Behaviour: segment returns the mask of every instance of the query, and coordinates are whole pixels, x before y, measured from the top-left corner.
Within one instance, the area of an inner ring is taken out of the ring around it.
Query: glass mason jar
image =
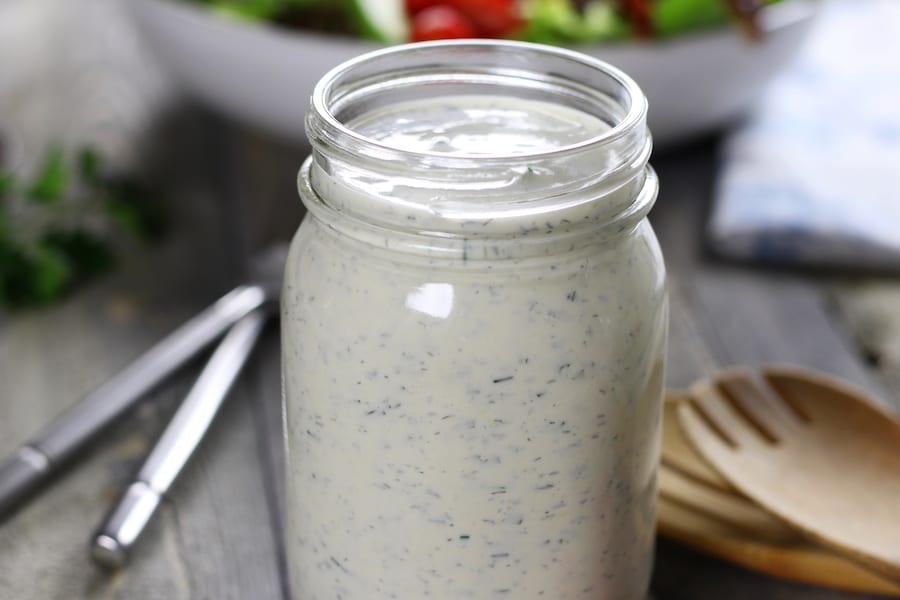
[[[663,259],[646,216],[655,200],[658,181],[648,165],[651,144],[645,121],[646,99],[631,78],[603,62],[562,49],[513,42],[463,41],[406,45],[368,54],[334,69],[316,86],[306,124],[313,151],[299,173],[299,193],[308,211],[290,248],[282,300],[283,367],[287,462],[287,561],[297,600],[456,599],[643,599],[651,571],[667,316]]]

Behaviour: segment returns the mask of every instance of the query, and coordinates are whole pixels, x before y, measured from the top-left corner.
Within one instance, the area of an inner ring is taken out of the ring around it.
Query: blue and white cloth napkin
[[[712,247],[720,254],[738,259],[832,267],[860,267],[900,270],[900,3],[895,0],[837,0],[827,3],[800,57],[770,87],[753,117],[725,140],[723,165],[708,233]]]

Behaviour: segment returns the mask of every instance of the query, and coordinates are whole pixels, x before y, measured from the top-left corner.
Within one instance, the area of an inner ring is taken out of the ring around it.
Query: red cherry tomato
[[[412,41],[416,42],[433,40],[466,38],[477,37],[477,32],[471,21],[461,12],[447,5],[440,5],[427,8],[416,14],[412,20]]]
[[[636,36],[640,38],[649,38],[652,33],[652,28],[651,9],[649,0],[623,0],[623,7],[631,22],[632,28]]]
[[[446,4],[445,0],[405,0],[405,10],[407,15],[414,16],[423,10],[435,6]]]
[[[445,5],[452,6],[467,16],[474,24],[480,35],[484,37],[501,37],[517,29],[521,24],[521,18],[519,13],[517,0],[444,0]]]
[[[430,9],[440,7],[448,7],[456,10],[466,17],[475,30],[471,37],[502,37],[516,30],[521,24],[521,18],[518,8],[518,0],[405,0],[406,13],[414,18],[421,13]]]

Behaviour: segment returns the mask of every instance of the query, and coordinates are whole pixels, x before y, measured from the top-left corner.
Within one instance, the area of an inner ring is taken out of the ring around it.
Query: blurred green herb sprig
[[[0,307],[19,308],[46,304],[60,297],[80,282],[109,270],[114,265],[117,248],[126,240],[149,240],[161,234],[163,222],[161,209],[140,184],[126,177],[105,173],[99,152],[87,147],[72,157],[59,148],[49,150],[34,176],[25,181],[0,166]]]

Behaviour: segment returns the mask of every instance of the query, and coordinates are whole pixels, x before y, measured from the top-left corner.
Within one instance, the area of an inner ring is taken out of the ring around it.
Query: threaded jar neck
[[[463,240],[466,253],[479,239],[491,244],[496,255],[496,240],[534,238],[590,236],[592,232],[643,217],[654,202],[656,181],[646,168],[652,144],[646,126],[646,100],[638,86],[624,73],[601,61],[560,48],[507,41],[466,40],[398,46],[361,56],[332,70],[316,86],[306,124],[313,151],[300,176],[300,195],[312,214],[359,238],[366,228],[432,240],[446,252],[453,252],[454,240]],[[456,112],[469,119],[448,134],[440,124]],[[546,123],[546,129],[529,138],[530,123]],[[521,122],[509,116],[522,113]]]

